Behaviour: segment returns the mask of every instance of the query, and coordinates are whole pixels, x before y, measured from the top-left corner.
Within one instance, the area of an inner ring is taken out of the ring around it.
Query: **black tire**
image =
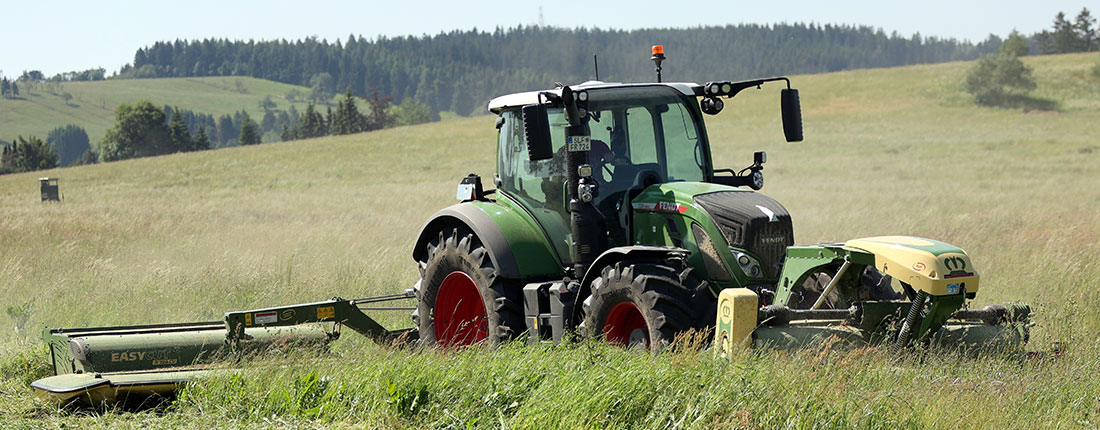
[[[715,308],[707,305],[709,294],[706,290],[706,284],[695,279],[690,268],[681,259],[664,261],[644,262],[620,262],[602,269],[601,276],[592,282],[590,295],[583,302],[584,318],[581,328],[582,334],[629,347],[639,347],[661,350],[671,345],[676,336],[689,330],[701,328],[713,323]]]
[[[867,266],[862,275],[861,284],[863,287],[860,294],[863,295],[865,290],[867,296],[867,300],[883,301],[892,300],[898,300],[903,298],[902,294],[894,290],[892,286],[892,277],[882,273],[872,266]]]
[[[892,278],[888,275],[883,274],[872,266],[866,266],[861,276],[857,300],[863,300],[884,301],[901,299],[902,295],[894,290],[891,285]],[[816,301],[831,280],[835,269],[831,272],[818,272],[810,274],[802,285],[801,292],[793,294],[787,305],[794,309],[809,309]],[[822,305],[822,309],[836,309],[840,303],[840,297],[836,288],[826,298]]]
[[[481,343],[496,344],[510,340],[523,330],[524,323],[521,304],[521,289],[517,282],[498,276],[498,272],[481,241],[466,226],[444,229],[427,244],[426,260],[418,261],[421,279],[414,288],[418,305],[413,317],[423,343],[449,347]],[[479,314],[476,307],[479,303],[482,307]]]

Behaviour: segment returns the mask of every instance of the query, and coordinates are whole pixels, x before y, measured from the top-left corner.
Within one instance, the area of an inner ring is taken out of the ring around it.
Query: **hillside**
[[[196,78],[132,79],[83,82],[45,83],[30,85],[21,83],[21,99],[0,99],[0,140],[11,141],[17,136],[36,136],[45,139],[50,130],[68,124],[76,124],[85,128],[93,145],[100,141],[108,128],[115,124],[114,110],[119,105],[149,98],[156,106],[171,105],[187,110],[218,116],[245,110],[257,121],[264,115],[259,105],[265,96],[270,96],[279,110],[289,109],[292,104],[299,110],[304,110],[306,102],[292,103],[286,99],[287,92],[296,89],[307,95],[307,88],[247,77],[204,77]],[[67,92],[73,96],[68,103],[61,95]]]
[[[799,245],[886,233],[934,237],[966,248],[984,279],[976,305],[1023,299],[1036,308],[1031,349],[1047,349],[1052,341],[1067,342],[1070,351],[1054,360],[937,355],[898,358],[885,351],[741,354],[733,364],[716,362],[708,352],[681,351],[656,357],[587,343],[557,349],[521,346],[452,352],[382,348],[349,334],[324,355],[292,354],[278,365],[193,386],[176,404],[158,411],[87,413],[59,411],[35,403],[25,383],[45,371],[46,357],[36,337],[39,327],[125,324],[217,319],[227,310],[401,291],[419,277],[410,256],[412,237],[431,213],[452,203],[456,184],[470,171],[489,178],[495,165],[493,117],[480,116],[348,136],[207,151],[0,177],[0,307],[23,306],[32,310],[22,331],[11,330],[14,320],[0,320],[0,420],[17,425],[95,428],[244,426],[410,428],[444,427],[689,428],[968,428],[1095,427],[1100,419],[1100,369],[1095,365],[1100,348],[1100,157],[1096,126],[1100,116],[1100,80],[1088,74],[1098,57],[1083,54],[1023,58],[1035,69],[1039,96],[1058,102],[1059,112],[1025,112],[973,107],[960,87],[969,63],[953,63],[791,77],[803,103],[806,143],[782,144],[777,88],[744,92],[707,125],[719,166],[743,168],[756,150],[768,150],[765,192],[791,211]],[[39,203],[36,177],[60,176],[64,203]],[[422,388],[431,394],[420,410],[401,410],[390,401]],[[387,326],[407,326],[407,315],[384,316]],[[302,388],[311,374],[325,378],[321,388]]]

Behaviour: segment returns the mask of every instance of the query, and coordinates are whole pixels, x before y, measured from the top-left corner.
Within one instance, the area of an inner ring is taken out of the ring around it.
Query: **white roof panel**
[[[498,113],[508,108],[521,107],[527,105],[538,103],[538,94],[544,92],[549,92],[560,96],[561,92],[561,88],[554,89],[516,93],[500,96],[491,100],[488,105],[488,110],[493,113]],[[694,88],[699,84],[691,83],[608,83],[597,81],[589,81],[579,85],[571,86],[573,90],[622,87],[628,87],[662,85],[674,88],[684,94],[690,96],[694,96]]]

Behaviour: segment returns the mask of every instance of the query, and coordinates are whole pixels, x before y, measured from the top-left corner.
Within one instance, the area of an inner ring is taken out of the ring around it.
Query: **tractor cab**
[[[710,152],[700,110],[688,84],[623,85],[590,82],[575,88],[587,93],[586,121],[590,132],[589,149],[583,162],[591,169],[591,176],[599,190],[592,202],[606,221],[609,246],[631,245],[630,201],[649,185],[673,182],[702,182],[711,176]],[[520,107],[534,103],[539,93],[522,93],[495,99],[489,108],[499,114],[498,188],[519,201],[545,229],[558,233],[549,236],[565,239],[569,236],[567,196],[566,157],[568,150],[565,139],[567,123],[565,108],[551,107],[545,110],[550,136],[550,159],[531,160]],[[570,261],[568,240],[557,240],[554,245],[562,260]]]

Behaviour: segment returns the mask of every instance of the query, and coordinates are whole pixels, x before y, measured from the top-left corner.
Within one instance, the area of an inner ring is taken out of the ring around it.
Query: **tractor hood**
[[[788,211],[777,201],[763,194],[718,184],[695,182],[675,182],[651,186],[633,200],[633,210],[641,212],[663,212],[678,213],[694,220],[705,235],[699,234],[698,242],[705,237],[712,242],[715,249],[735,249],[747,252],[759,260],[763,271],[754,278],[778,278],[787,247],[794,244],[792,223]]]

